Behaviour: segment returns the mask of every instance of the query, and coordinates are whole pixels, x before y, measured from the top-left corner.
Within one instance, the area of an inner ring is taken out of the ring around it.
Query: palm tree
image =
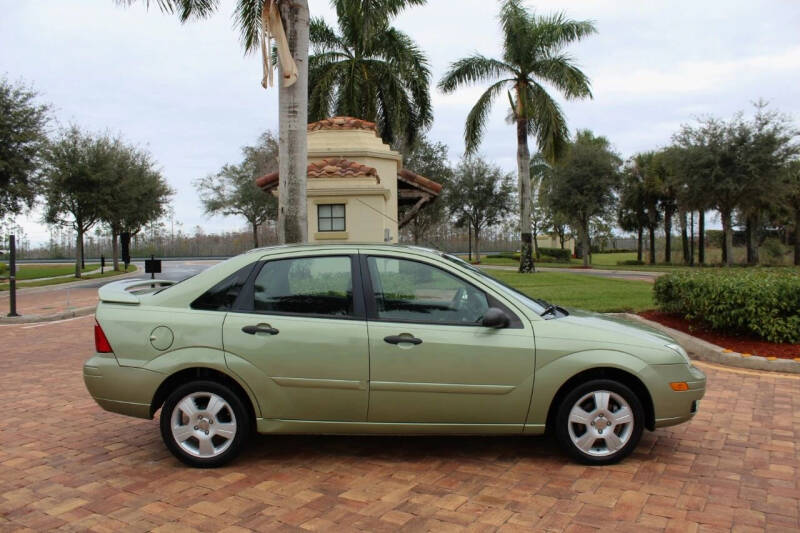
[[[237,0],[234,12],[235,24],[239,31],[244,51],[249,54],[263,48],[262,14],[275,1],[284,27],[290,52],[297,67],[297,77],[295,82],[289,86],[279,83],[279,177],[278,235],[281,242],[303,242],[307,240],[307,209],[306,196],[308,97],[308,69],[309,13],[307,0]],[[204,19],[214,14],[219,6],[219,0],[143,0],[149,6],[152,1],[164,12],[177,14],[182,23],[196,19]],[[116,0],[118,4],[129,5],[141,0]]]
[[[309,78],[311,90],[309,97],[309,115],[311,122],[335,115],[353,116],[376,122],[383,141],[390,144],[401,140],[409,146],[432,121],[432,111],[429,93],[430,72],[427,58],[410,37],[390,25],[390,19],[407,6],[424,4],[425,0],[331,0],[338,17],[338,32],[320,18],[311,19],[310,37],[314,52],[309,59]]]
[[[532,272],[534,267],[532,258],[530,159],[527,136],[534,136],[538,148],[548,162],[553,163],[564,152],[569,136],[566,119],[559,105],[546,90],[548,85],[569,99],[591,97],[590,81],[564,50],[566,46],[596,32],[593,22],[570,20],[562,13],[545,16],[539,16],[525,9],[519,0],[504,0],[499,16],[503,33],[503,52],[501,60],[477,54],[454,62],[439,84],[439,89],[448,94],[462,86],[479,82],[491,82],[490,86],[479,98],[467,117],[465,127],[466,152],[474,153],[480,143],[493,101],[506,89],[511,109],[511,116],[517,127],[517,155],[519,190],[521,238],[522,242],[519,272]]]

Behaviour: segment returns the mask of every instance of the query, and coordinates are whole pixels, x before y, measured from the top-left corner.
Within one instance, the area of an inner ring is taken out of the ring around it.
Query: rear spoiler
[[[162,288],[170,286],[177,282],[170,280],[160,280],[137,278],[112,282],[101,287],[98,292],[99,299],[104,302],[111,302],[129,304],[140,304],[139,295],[144,294],[151,293]]]

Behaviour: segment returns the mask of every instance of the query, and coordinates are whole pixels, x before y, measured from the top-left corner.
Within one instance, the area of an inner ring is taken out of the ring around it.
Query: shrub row
[[[565,262],[569,262],[571,257],[571,253],[569,249],[539,247],[538,249],[540,254],[544,256],[548,256],[553,257],[556,261]]]
[[[640,266],[645,264],[644,261],[634,259],[632,260],[627,260],[617,261],[617,265],[619,265]]]
[[[751,270],[733,270],[725,272],[676,272],[658,278],[654,287],[655,301],[661,311],[678,314],[689,320],[696,320],[715,330],[729,333],[754,335],[771,342],[800,343],[800,278],[795,271],[785,271],[755,269]]]

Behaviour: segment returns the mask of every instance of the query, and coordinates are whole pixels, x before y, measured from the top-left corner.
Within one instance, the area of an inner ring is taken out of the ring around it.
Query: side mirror
[[[501,309],[494,307],[490,307],[484,314],[481,320],[481,326],[499,329],[508,327],[510,323],[510,320],[507,314]]]

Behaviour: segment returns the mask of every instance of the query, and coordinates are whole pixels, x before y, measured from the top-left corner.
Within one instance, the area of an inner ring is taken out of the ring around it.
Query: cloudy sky
[[[219,14],[212,19],[180,25],[176,18],[145,8],[145,2],[124,9],[111,0],[0,0],[0,76],[31,84],[52,107],[60,125],[74,123],[91,130],[118,133],[129,141],[147,147],[159,162],[168,181],[177,192],[174,201],[176,216],[187,232],[199,225],[207,232],[242,228],[241,219],[204,216],[192,182],[240,156],[240,146],[253,142],[263,129],[277,130],[277,91],[261,89],[260,58],[244,55],[232,24],[233,0],[223,0]],[[571,129],[589,128],[608,137],[623,156],[665,144],[680,125],[706,113],[725,117],[748,107],[760,97],[800,121],[800,2],[792,0],[684,1],[545,0],[527,3],[542,13],[563,9],[572,18],[594,20],[599,33],[569,50],[593,81],[593,100],[564,103]],[[394,24],[409,34],[429,55],[435,84],[453,60],[477,51],[490,56],[499,54],[500,36],[496,18],[497,3],[490,0],[428,0],[428,5],[407,11]],[[445,96],[432,89],[435,118],[429,137],[446,143],[454,160],[463,152],[463,120],[482,89],[476,87]],[[481,148],[483,154],[509,170],[514,169],[515,131],[504,122],[505,106],[499,100]],[[36,212],[20,219],[33,243],[48,239]],[[309,0],[311,13],[336,23],[328,0]]]

